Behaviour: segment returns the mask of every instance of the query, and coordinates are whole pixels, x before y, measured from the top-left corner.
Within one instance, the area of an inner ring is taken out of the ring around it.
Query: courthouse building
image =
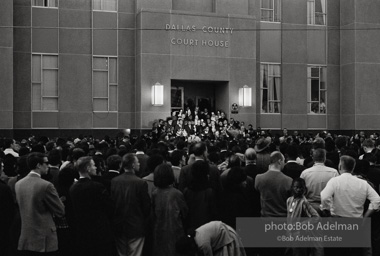
[[[369,130],[380,129],[380,91],[377,86],[380,80],[380,14],[380,1],[376,0],[2,0],[0,11],[0,130],[2,134],[18,134],[22,132],[60,134],[70,131],[119,131],[125,129],[148,130],[154,121],[170,116],[172,111],[188,107],[206,107],[211,111],[224,110],[228,116],[264,129],[331,130]]]

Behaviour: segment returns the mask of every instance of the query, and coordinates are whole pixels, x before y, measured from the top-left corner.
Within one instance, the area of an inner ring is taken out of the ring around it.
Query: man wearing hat
[[[256,142],[256,144],[254,150],[256,151],[257,155],[256,164],[257,172],[259,173],[263,173],[267,171],[270,163],[270,155],[269,146],[272,142],[271,137],[267,136],[269,137],[260,137]]]

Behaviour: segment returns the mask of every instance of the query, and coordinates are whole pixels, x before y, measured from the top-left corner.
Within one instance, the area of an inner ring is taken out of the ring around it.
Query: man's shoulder
[[[50,182],[43,179],[42,178],[30,175],[27,175],[27,176],[20,180],[16,182],[16,188],[21,189],[27,189],[32,187],[35,188],[43,188],[43,189],[49,186],[50,185],[54,187],[54,185]]]
[[[189,165],[184,166],[181,168],[181,172],[184,171],[186,172],[187,171],[191,169],[191,165],[193,164],[189,164]]]

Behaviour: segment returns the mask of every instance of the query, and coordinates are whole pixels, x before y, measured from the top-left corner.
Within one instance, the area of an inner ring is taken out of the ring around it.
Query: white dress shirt
[[[327,183],[330,179],[339,175],[338,171],[336,169],[325,166],[323,163],[315,163],[311,168],[306,169],[301,173],[300,178],[304,179],[306,184],[307,191],[306,197],[311,204],[317,203],[316,208],[321,203],[320,194],[323,189],[324,189]]]
[[[323,191],[321,193],[321,206],[322,210],[328,209],[333,216],[348,217],[353,217],[358,218],[363,216],[363,212],[365,200],[368,199],[370,202],[369,210],[377,210],[380,206],[380,197],[372,187],[365,181],[349,173],[344,173],[339,176],[330,179]]]

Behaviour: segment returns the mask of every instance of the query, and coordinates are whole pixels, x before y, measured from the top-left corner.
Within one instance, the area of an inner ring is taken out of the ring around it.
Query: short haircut
[[[256,160],[257,157],[256,152],[253,148],[248,148],[245,152],[245,159],[249,161],[252,161]]]
[[[72,150],[71,157],[72,155],[72,160],[76,161],[77,160],[80,158],[85,156],[86,155],[84,150],[80,148],[75,148]]]
[[[203,142],[198,142],[200,143],[196,143],[193,147],[193,152],[195,156],[202,156],[207,149],[206,144]]]
[[[340,162],[342,169],[346,171],[351,173],[354,170],[355,166],[355,160],[354,158],[350,156],[345,155],[340,157]]]
[[[154,185],[159,188],[165,188],[173,184],[175,180],[173,171],[171,165],[167,164],[161,164],[157,166],[154,171]]]
[[[375,144],[373,140],[371,139],[365,139],[363,142],[362,146],[365,147],[370,148],[374,148],[375,146]]]
[[[280,160],[284,160],[284,157],[282,153],[278,151],[275,151],[271,153],[270,158],[270,164],[276,163],[276,162]]]
[[[87,171],[87,167],[90,165],[92,158],[93,157],[87,156],[83,157],[80,157],[75,164],[75,167],[77,171],[81,173],[86,173]]]
[[[319,148],[324,149],[325,149],[325,142],[323,138],[317,138],[313,141],[312,146],[312,148],[315,149]]]
[[[313,151],[313,157],[312,157],[315,163],[316,162],[323,162],[323,164],[326,160],[326,151],[324,149],[318,148]]]
[[[9,138],[8,138],[4,140],[4,146],[5,150],[6,148],[10,148],[11,146],[14,142],[14,140]]]
[[[171,155],[171,161],[172,165],[177,166],[179,166],[180,162],[182,159],[184,155],[184,152],[181,150],[174,150]]]
[[[230,157],[229,155],[228,162],[228,168],[231,168],[236,166],[239,167],[241,166],[241,161],[238,155],[234,154],[233,153]]]
[[[47,142],[45,146],[47,152],[48,150],[48,152],[54,149],[56,144],[54,141],[51,141]]]
[[[298,156],[298,146],[295,144],[290,144],[286,149],[286,154],[288,155],[289,159],[295,160]]]
[[[45,154],[38,152],[33,152],[29,154],[27,158],[27,161],[29,169],[32,170],[36,169],[38,164],[43,164],[44,162],[44,157],[46,157]]]
[[[48,156],[48,158],[49,164],[56,166],[54,165],[59,165],[63,162],[61,162],[62,158],[61,155],[61,151],[57,149],[51,149],[53,150],[49,151]]]
[[[119,155],[115,154],[116,155],[110,155],[107,159],[107,164],[108,170],[118,170],[120,169],[120,165],[122,161],[122,159]]]
[[[129,154],[125,154],[122,159],[122,167],[123,171],[124,169],[131,170],[136,158],[137,158],[135,154],[133,153],[127,153]]]

